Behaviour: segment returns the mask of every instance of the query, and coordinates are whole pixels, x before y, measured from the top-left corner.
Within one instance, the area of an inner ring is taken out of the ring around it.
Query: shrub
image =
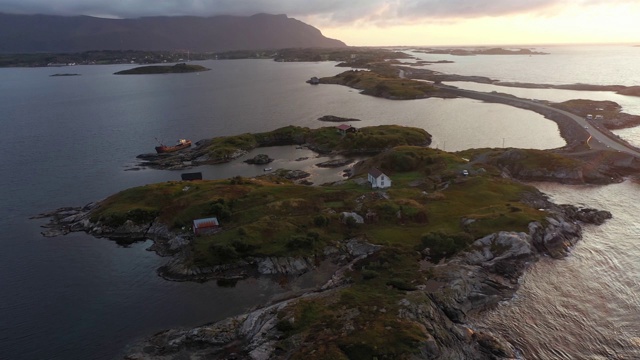
[[[317,227],[325,227],[329,225],[329,220],[326,216],[322,215],[318,215],[314,217],[314,225]]]
[[[283,333],[287,333],[292,331],[293,329],[294,331],[294,326],[292,322],[288,320],[284,319],[280,320],[276,323],[276,329],[281,332]]]
[[[228,206],[225,204],[223,198],[222,200],[221,198],[222,202],[215,202],[210,204],[209,209],[209,213],[215,216],[220,220],[224,221],[230,219],[232,214]]]
[[[415,286],[407,282],[406,280],[398,278],[393,278],[387,282],[387,285],[389,285],[399,290],[406,291],[412,291],[417,290]]]
[[[128,220],[130,220],[136,224],[143,224],[152,222],[158,215],[160,213],[156,210],[150,210],[137,208],[128,211],[125,213],[112,213],[105,215],[101,216],[98,220],[102,222],[106,225],[112,227],[117,227],[124,224]]]
[[[347,216],[344,220],[345,223],[347,227],[351,229],[356,227],[357,225],[358,224],[356,219],[352,216]]]
[[[236,176],[230,179],[230,184],[233,185],[241,185],[246,183],[246,181],[243,177],[239,176]]]
[[[430,249],[430,253],[433,259],[437,260],[443,257],[449,256],[454,254],[468,246],[474,239],[470,234],[462,232],[455,234],[449,234],[438,232],[431,232],[422,236],[421,243],[421,250],[428,248]]]
[[[231,246],[234,248],[237,253],[246,254],[251,252],[256,249],[256,246],[250,244],[245,241],[237,239],[232,241]]]
[[[377,271],[365,269],[364,269],[361,271],[362,277],[365,281],[366,280],[374,279],[380,275]]]
[[[234,247],[227,244],[211,244],[209,247],[210,261],[214,264],[224,264],[232,262],[238,258],[238,254]]]
[[[287,243],[287,247],[292,250],[303,249],[310,249],[314,246],[317,239],[312,236],[295,235],[290,238]]]

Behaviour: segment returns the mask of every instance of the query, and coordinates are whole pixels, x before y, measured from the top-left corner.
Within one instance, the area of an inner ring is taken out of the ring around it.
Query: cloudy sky
[[[0,12],[22,14],[86,15],[119,18],[166,15],[191,15],[202,16],[225,15],[251,15],[257,13],[286,14],[319,28],[326,36],[343,40],[349,45],[359,46],[374,45],[477,45],[577,43],[640,43],[640,0],[375,0],[143,0],[0,0]]]

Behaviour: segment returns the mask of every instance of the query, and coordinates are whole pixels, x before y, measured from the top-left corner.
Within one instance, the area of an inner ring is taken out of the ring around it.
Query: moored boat
[[[160,146],[156,146],[155,149],[157,153],[166,153],[173,152],[187,148],[191,146],[191,141],[187,139],[179,139],[176,144],[177,145],[171,146],[167,146],[163,144],[160,144]]]

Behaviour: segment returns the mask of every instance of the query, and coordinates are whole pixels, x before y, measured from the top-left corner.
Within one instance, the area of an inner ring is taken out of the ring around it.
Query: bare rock
[[[256,261],[259,274],[280,274],[301,275],[315,268],[315,266],[311,260],[304,258],[280,257],[268,257],[264,258],[261,258]]]
[[[264,154],[259,154],[250,159],[244,160],[245,163],[251,164],[262,165],[267,164],[273,161],[275,159],[270,158],[268,155]]]
[[[350,159],[335,159],[327,161],[316,164],[316,166],[326,168],[332,168],[344,166],[348,165],[354,162],[356,160]]]

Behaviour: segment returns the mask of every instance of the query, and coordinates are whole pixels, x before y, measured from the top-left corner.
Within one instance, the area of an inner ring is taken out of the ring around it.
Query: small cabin
[[[595,120],[604,120],[604,119],[603,115],[596,115],[595,118]]]
[[[193,231],[196,236],[204,235],[214,233],[219,229],[220,225],[216,216],[211,218],[206,218],[193,220]]]
[[[343,135],[345,135],[348,133],[353,133],[357,132],[357,129],[351,125],[343,124],[336,127],[337,131]]]
[[[591,114],[587,114],[586,118],[587,120],[591,120],[593,119],[593,115]]]
[[[391,187],[392,182],[390,178],[385,174],[377,168],[372,168],[368,173],[368,180],[371,184],[372,188],[386,188]]]

